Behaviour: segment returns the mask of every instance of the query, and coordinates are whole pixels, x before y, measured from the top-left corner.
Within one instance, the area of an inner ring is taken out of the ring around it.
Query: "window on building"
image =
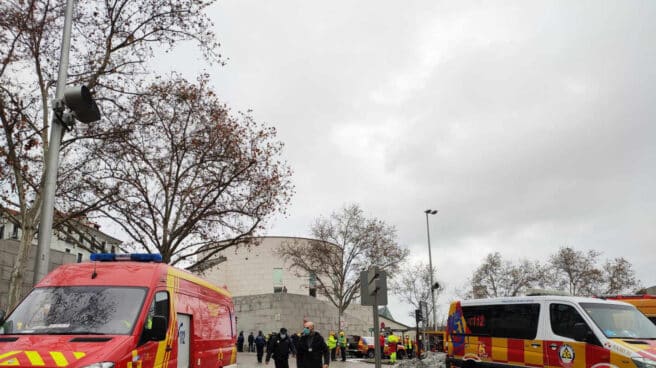
[[[106,249],[106,242],[104,241],[101,242],[102,250],[104,252],[108,251]],[[113,250],[112,251],[113,253]]]
[[[4,224],[0,224],[0,239],[4,239]]]
[[[273,292],[276,293],[282,293],[283,291],[283,269],[281,268],[273,268],[272,283],[273,281]]]
[[[115,253],[116,249],[115,246],[112,245],[111,248],[111,253]]]
[[[65,242],[72,244],[75,244],[75,239],[73,235],[74,234],[73,229],[73,228],[69,226],[69,227],[66,228],[66,237]]]
[[[13,229],[11,238],[14,239],[18,239],[18,231],[20,227],[18,224],[13,224]]]
[[[65,250],[66,253],[71,253],[71,249],[67,248]]]
[[[310,273],[309,278],[309,295],[313,297],[316,297],[316,282],[317,284],[316,274],[312,273]]]
[[[77,263],[81,263],[82,261],[83,255],[82,253],[78,253],[77,256]]]

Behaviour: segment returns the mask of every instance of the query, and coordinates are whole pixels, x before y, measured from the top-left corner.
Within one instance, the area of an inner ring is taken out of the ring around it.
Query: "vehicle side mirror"
[[[166,339],[167,325],[167,318],[163,316],[152,316],[152,325],[150,331],[150,340],[155,341],[162,341]]]
[[[577,341],[585,341],[587,338],[589,330],[588,329],[586,324],[581,322],[574,324],[573,334],[573,338]]]

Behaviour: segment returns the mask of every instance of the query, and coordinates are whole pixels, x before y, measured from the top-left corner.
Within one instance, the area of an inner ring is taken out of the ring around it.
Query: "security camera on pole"
[[[59,164],[59,152],[64,129],[72,127],[76,119],[84,123],[90,123],[100,119],[100,112],[90,93],[89,89],[85,86],[73,87],[66,88],[67,70],[69,62],[69,56],[73,9],[73,0],[67,0],[63,35],[56,95],[54,102],[49,144],[45,164],[45,184],[43,193],[38,238],[37,253],[35,261],[34,284],[41,280],[48,272],[51,234],[52,233],[54,198],[56,188],[57,172]]]

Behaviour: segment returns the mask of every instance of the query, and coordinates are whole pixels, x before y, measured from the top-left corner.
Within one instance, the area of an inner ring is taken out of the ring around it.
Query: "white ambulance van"
[[[499,368],[514,367],[574,368],[656,368],[656,326],[632,305],[618,301],[566,296],[528,296],[460,301],[453,302],[450,307],[447,329],[447,366]]]

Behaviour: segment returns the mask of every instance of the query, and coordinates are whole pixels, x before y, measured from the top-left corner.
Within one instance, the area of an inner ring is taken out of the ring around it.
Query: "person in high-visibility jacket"
[[[347,349],[347,339],[343,331],[340,331],[339,334],[338,340],[338,344],[340,349],[341,361],[344,362],[346,361]]]
[[[330,351],[330,360],[335,362],[336,358],[336,352],[337,340],[335,336],[335,332],[330,330],[330,334],[326,342],[327,346]]]
[[[390,355],[390,363],[394,364],[396,362],[397,354],[397,345],[399,342],[399,338],[391,332],[387,339]]]

